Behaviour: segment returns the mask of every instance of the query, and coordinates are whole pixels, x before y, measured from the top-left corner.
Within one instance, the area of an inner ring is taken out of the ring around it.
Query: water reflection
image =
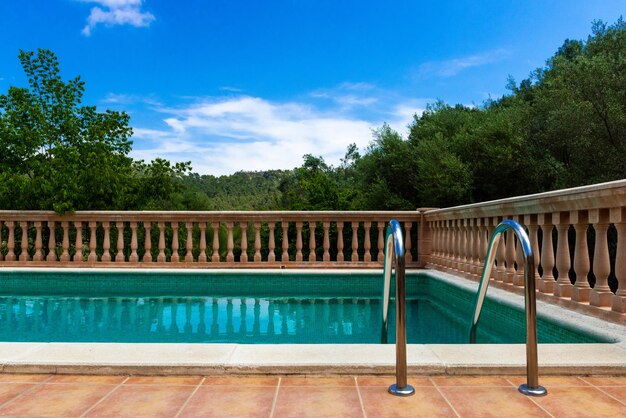
[[[129,298],[109,297],[88,298],[70,297],[0,297],[0,341],[136,342],[224,342],[247,343],[380,343],[379,300],[362,298],[303,298],[163,297]]]

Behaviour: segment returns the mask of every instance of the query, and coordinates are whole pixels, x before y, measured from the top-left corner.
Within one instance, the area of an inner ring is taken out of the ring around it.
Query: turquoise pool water
[[[273,344],[290,343],[380,343],[382,275],[362,274],[339,274],[335,275],[288,272],[278,274],[213,272],[190,273],[164,272],[92,272],[88,271],[56,272],[0,272],[0,341],[67,342],[168,342]],[[408,303],[407,308],[408,342],[429,344],[467,343],[469,320],[473,307],[474,295],[464,290],[423,274],[408,274],[407,279]],[[524,343],[524,313],[488,298],[484,307],[477,339],[479,343]],[[538,323],[538,337],[540,343],[578,343],[603,342],[591,336],[540,319]],[[395,332],[393,319],[390,328],[391,343]]]

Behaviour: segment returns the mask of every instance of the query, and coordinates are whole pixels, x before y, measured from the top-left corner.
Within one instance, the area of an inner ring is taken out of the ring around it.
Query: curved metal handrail
[[[383,296],[382,305],[382,319],[381,342],[387,343],[388,321],[388,314],[392,268],[395,267],[396,289],[396,383],[391,385],[388,390],[391,394],[399,396],[409,396],[415,393],[414,388],[407,383],[406,333],[406,295],[405,272],[405,254],[402,236],[402,229],[399,222],[392,219],[386,231],[385,243]]]
[[[494,248],[497,249],[501,236],[505,231],[509,230],[515,233],[522,248],[524,256],[524,276],[525,298],[526,328],[527,383],[519,386],[518,390],[525,395],[536,396],[543,396],[547,394],[547,390],[538,383],[537,335],[536,330],[536,296],[534,271],[535,273],[535,262],[530,241],[523,227],[514,220],[505,220],[496,227],[489,244],[485,263],[480,281],[470,332],[470,343],[475,343],[476,331],[485,297],[489,283],[489,279],[496,255]]]

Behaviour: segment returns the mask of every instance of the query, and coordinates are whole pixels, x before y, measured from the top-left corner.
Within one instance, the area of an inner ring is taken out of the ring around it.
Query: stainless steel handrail
[[[538,384],[538,368],[537,345],[536,318],[535,267],[535,263],[529,238],[524,229],[520,224],[512,220],[503,220],[496,228],[491,238],[479,286],[470,332],[470,343],[475,343],[477,327],[488,286],[492,268],[495,260],[496,252],[501,236],[505,231],[509,230],[515,233],[522,248],[524,256],[524,276],[525,298],[526,328],[526,350],[527,372],[527,383],[519,386],[518,390],[525,395],[536,396],[543,396],[547,394],[547,390]]]
[[[395,267],[396,297],[396,383],[391,385],[388,390],[391,394],[398,396],[409,396],[415,393],[414,388],[407,383],[406,328],[406,294],[405,271],[405,254],[402,236],[402,229],[399,222],[392,219],[386,231],[385,244],[383,296],[382,307],[382,322],[381,339],[382,343],[387,343],[388,319],[388,314],[392,268]]]

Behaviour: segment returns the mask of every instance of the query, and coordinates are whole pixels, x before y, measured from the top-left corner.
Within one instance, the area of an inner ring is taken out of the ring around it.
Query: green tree
[[[58,61],[53,52],[40,48],[37,53],[20,51],[19,59],[28,79],[28,88],[10,87],[7,93],[0,95],[0,206],[4,209],[52,209],[60,213],[81,209],[108,209],[118,207],[122,196],[127,192],[132,171],[132,159],[127,156],[131,149],[129,117],[126,113],[113,111],[97,112],[95,106],[81,106],[84,85],[79,76],[64,83],[61,77]]]

